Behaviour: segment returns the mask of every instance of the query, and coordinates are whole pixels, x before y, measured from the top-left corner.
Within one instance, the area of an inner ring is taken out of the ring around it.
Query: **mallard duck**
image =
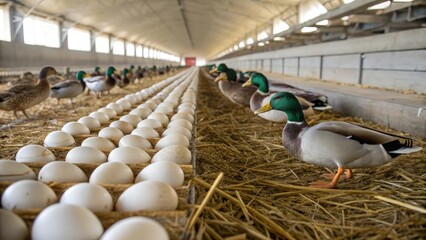
[[[28,85],[36,85],[38,81],[36,77],[30,72],[25,72],[17,79],[9,82],[8,85],[11,86],[19,85],[23,84]]]
[[[141,66],[139,65],[136,70],[135,73],[135,81],[140,82],[142,80],[143,76],[143,70]]]
[[[250,109],[254,112],[262,106],[269,102],[273,94],[278,91],[270,91],[269,87],[269,83],[267,79],[263,74],[256,72],[252,72],[249,79],[241,86],[245,87],[250,86],[255,86],[258,90],[252,94],[250,101]],[[269,121],[274,122],[281,123],[287,121],[287,116],[283,111],[272,110],[267,112],[259,114],[258,115],[263,118]],[[301,105],[305,117],[311,116],[315,113],[312,108],[315,104],[308,101],[302,97],[296,95],[296,97]],[[309,94],[306,92],[298,91],[298,93],[306,95]],[[286,84],[285,90],[289,88]]]
[[[252,95],[256,90],[254,87],[243,88],[241,83],[236,81],[236,73],[234,69],[229,68],[224,64],[218,64],[220,65],[209,73],[216,72],[220,72],[219,76],[215,80],[215,82],[218,82],[219,88],[222,93],[229,99],[233,102],[239,105],[246,106],[250,106],[250,99]]]
[[[120,80],[116,77],[119,75],[114,67],[110,66],[107,70],[105,74],[105,76],[99,76],[84,78],[83,80],[85,81],[87,88],[94,92],[95,92],[97,98],[100,98],[100,95],[107,90],[108,94],[110,90],[115,86],[116,82]]]
[[[340,178],[352,178],[352,169],[361,168],[369,168],[383,165],[389,162],[394,158],[401,154],[407,154],[419,151],[423,148],[412,146],[412,140],[410,139],[371,129],[345,122],[332,121],[320,123],[311,127],[306,122],[299,102],[292,93],[284,92],[280,92],[273,95],[270,101],[255,112],[257,114],[273,110],[284,111],[288,117],[288,121],[283,130],[282,135],[282,143],[289,153],[305,162],[329,168],[338,168],[337,174],[323,176],[333,179],[331,182],[317,181],[310,184],[312,187],[329,188],[334,188]],[[346,168],[348,173],[344,173]]]
[[[0,109],[7,111],[13,111],[16,118],[18,118],[17,111],[22,111],[25,116],[29,118],[25,111],[26,109],[31,107],[40,103],[49,97],[50,93],[50,87],[49,83],[47,79],[49,76],[57,74],[56,70],[50,66],[45,66],[40,72],[39,77],[39,81],[37,85],[27,84],[17,85],[12,87],[5,91],[0,93]]]
[[[95,72],[93,72],[89,75],[93,77],[95,76],[99,76],[103,75],[101,72],[101,68],[99,66],[95,66],[94,71]]]
[[[85,91],[86,85],[84,81],[83,80],[84,77],[88,77],[90,76],[83,71],[79,71],[76,76],[76,80],[67,80],[63,82],[58,83],[51,87],[51,95],[49,95],[53,98],[57,98],[58,102],[59,105],[60,103],[60,99],[63,98],[69,98],[71,102],[72,105],[73,103],[73,98],[78,96],[79,95]]]
[[[122,73],[121,77],[119,81],[117,81],[117,85],[121,88],[125,88],[130,83],[130,79],[129,79],[132,75],[132,73],[128,70],[130,69],[124,68],[122,72]]]

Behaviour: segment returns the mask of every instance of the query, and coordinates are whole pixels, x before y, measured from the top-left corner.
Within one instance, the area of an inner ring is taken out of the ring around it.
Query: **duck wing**
[[[71,87],[75,85],[81,85],[79,81],[73,80],[66,80],[68,81],[61,82],[56,84],[51,87],[51,90],[58,90],[60,89],[67,88]]]
[[[3,92],[4,93],[10,93],[16,95],[18,95],[27,92],[33,91],[35,86],[33,85],[16,85]]]
[[[282,83],[270,82],[269,85],[271,91],[284,92],[289,92],[295,95],[301,97],[314,104],[314,106],[319,106],[317,107],[328,105],[327,102],[327,97],[324,95],[317,93],[301,89],[288,84]]]

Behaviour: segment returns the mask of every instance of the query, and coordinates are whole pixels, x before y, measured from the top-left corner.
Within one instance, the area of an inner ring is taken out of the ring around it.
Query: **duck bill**
[[[258,114],[270,111],[271,109],[272,111],[272,105],[271,107],[270,103],[268,103],[266,104],[259,109],[257,109],[254,113],[254,114]]]
[[[227,80],[226,77],[226,73],[222,73],[217,77],[216,78],[214,81],[215,82],[224,81],[222,80]]]
[[[252,85],[252,81],[251,77],[241,86],[244,87],[251,86]]]
[[[216,67],[210,71],[209,72],[210,74],[215,73],[219,72],[218,71],[217,67]]]
[[[91,76],[92,75],[85,73],[87,74],[84,74],[83,78],[90,78]]]

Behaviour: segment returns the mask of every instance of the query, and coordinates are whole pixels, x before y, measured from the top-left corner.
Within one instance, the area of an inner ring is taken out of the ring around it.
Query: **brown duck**
[[[23,84],[14,86],[4,92],[0,92],[0,109],[6,111],[13,111],[16,118],[18,118],[17,113],[18,111],[22,111],[25,116],[29,118],[25,111],[26,109],[31,107],[40,103],[49,97],[51,92],[50,87],[47,77],[58,74],[55,69],[50,66],[45,66],[40,72],[39,77],[39,81],[37,85],[27,84]]]

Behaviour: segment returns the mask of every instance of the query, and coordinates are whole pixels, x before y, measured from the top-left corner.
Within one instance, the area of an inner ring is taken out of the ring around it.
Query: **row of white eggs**
[[[168,238],[167,233],[160,224],[156,223],[155,221],[143,219],[142,217],[136,217],[131,219],[129,218],[116,223],[102,236],[102,239],[117,239],[117,236],[123,237],[123,231],[115,231],[121,227],[125,229],[124,234],[131,234],[136,232],[136,236],[141,236],[137,232],[142,233],[145,235],[152,235],[148,238],[153,239],[157,238],[153,236],[162,236],[158,239],[164,239]],[[150,95],[156,91],[157,91],[166,84],[163,80],[163,84],[158,84],[150,89],[144,89],[147,91],[142,91],[138,94],[134,94],[131,96],[127,96],[123,99],[111,104],[105,108],[99,110],[99,112],[107,113],[109,118],[116,117],[117,115],[125,110],[128,110],[131,105],[128,103],[134,104]],[[76,208],[76,206],[69,206],[66,204],[60,204],[64,206],[53,205],[48,215],[47,213],[47,209],[41,213],[45,212],[45,214],[40,214],[37,219],[42,218],[50,218],[51,222],[47,224],[46,223],[44,228],[53,226],[56,223],[58,223],[57,219],[65,219],[58,217],[65,214],[60,214],[55,218],[53,212],[54,212],[53,207],[55,207],[56,211],[60,212],[66,210],[66,208]],[[56,233],[60,233],[56,235],[54,231],[47,237],[45,231],[38,231],[38,233],[43,234],[38,237],[37,234],[33,234],[33,240],[34,239],[58,239],[58,236],[63,237],[66,232],[65,228],[69,229],[68,226],[73,224],[68,223],[58,227],[54,227],[54,229],[60,229]],[[98,129],[101,125],[101,123],[98,119],[90,117],[85,117],[81,119],[80,118],[79,122],[87,123],[91,127],[88,132],[86,128],[81,131],[74,134],[79,135],[89,134],[91,130]],[[150,114],[148,110],[141,109],[141,110],[132,111],[137,115]],[[70,216],[71,212],[76,214],[85,210],[84,208],[82,209],[74,209],[71,211],[67,211],[66,215]],[[42,224],[41,223],[37,225],[36,223],[41,222],[36,220],[34,223],[33,233],[37,232],[37,226]],[[120,123],[125,121],[120,120],[121,122],[115,123],[110,127],[117,127],[124,124]],[[169,113],[169,108],[166,106],[160,106],[164,112]],[[80,238],[87,238],[84,231],[77,231],[82,234]],[[106,118],[103,116],[99,116],[99,114],[91,114],[96,115],[104,122]],[[183,159],[180,157],[175,155],[171,155],[171,159],[172,158]],[[194,112],[190,110],[186,109],[188,111],[192,114],[192,123],[193,121],[193,117]],[[75,238],[75,231],[71,231],[70,234]],[[89,226],[93,224],[82,224],[82,229],[85,226]],[[153,157],[152,161],[155,162],[155,158],[161,151]],[[22,170],[28,172],[28,168],[32,172],[31,169],[24,165],[27,169]],[[127,206],[132,206],[131,202],[124,205]],[[152,190],[148,194],[144,194],[147,195],[152,194]],[[140,225],[140,227],[134,228],[136,225]],[[100,230],[100,234],[102,234],[103,229]],[[169,148],[171,147],[163,149],[164,150],[171,149]],[[189,153],[189,160],[190,158],[190,152],[186,149]],[[140,189],[136,191],[140,194]],[[134,226],[129,229],[129,225]],[[143,226],[149,226],[148,228],[144,228]],[[95,121],[92,120],[98,120],[99,124]],[[85,217],[84,219],[89,219],[89,217]],[[173,147],[181,147],[179,146],[170,146]],[[80,221],[75,222],[77,225]],[[47,148],[42,152],[46,152]],[[131,209],[127,211],[135,211]],[[138,184],[133,185],[136,187]],[[145,115],[140,117],[146,117]],[[51,156],[48,153],[47,156]],[[163,159],[162,157],[157,159]],[[77,219],[76,217],[71,219]],[[160,110],[156,112],[161,112]],[[148,180],[144,182],[149,182]],[[158,226],[153,226],[156,224]],[[98,236],[94,238],[99,238]],[[85,220],[84,222],[88,223]],[[151,103],[151,107],[153,106]],[[128,119],[132,119],[131,117]],[[114,124],[118,124],[116,126]],[[54,157],[52,153],[53,159]],[[167,131],[166,130],[163,134]],[[188,154],[185,155],[188,156]],[[99,223],[99,225],[102,227]],[[184,112],[186,111],[181,111]],[[163,154],[166,155],[168,154]],[[168,165],[170,164],[165,164]],[[146,169],[148,168],[143,168]],[[124,196],[124,191],[123,194]],[[81,194],[84,195],[86,194]],[[62,231],[61,229],[62,226]]]
[[[154,240],[168,240],[169,236],[165,228],[159,223],[151,218],[139,216],[125,218],[115,223],[104,232],[104,229],[101,222],[94,213],[87,208],[78,205],[66,203],[57,203],[49,206],[42,211],[36,218],[32,226],[31,237],[34,240],[80,239],[98,239],[105,240],[128,239],[138,239],[142,236],[147,239]],[[11,211],[0,209],[0,239],[20,240],[27,239],[29,232],[26,224],[18,215]]]

